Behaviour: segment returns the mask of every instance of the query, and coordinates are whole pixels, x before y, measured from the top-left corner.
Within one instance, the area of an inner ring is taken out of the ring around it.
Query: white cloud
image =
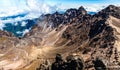
[[[107,6],[108,5],[104,5],[95,4],[91,5],[86,5],[84,6],[87,11],[96,12],[100,11],[101,10]]]
[[[85,9],[88,11],[94,12],[98,12],[105,8],[106,7],[110,5],[120,6],[120,4],[93,4],[91,5],[84,5]]]
[[[18,34],[22,34],[22,36],[23,36],[30,31],[30,29],[26,29],[23,31],[19,31],[15,32]]]
[[[22,34],[23,36],[31,30],[29,29],[24,29],[26,30],[22,31]]]
[[[19,23],[15,22],[14,25],[17,26],[18,24]]]
[[[1,5],[0,12],[0,17],[4,17],[16,15],[24,13],[29,13],[27,15],[23,17],[19,17],[19,16],[13,19],[14,18],[10,18],[6,20],[2,20],[4,21],[1,20],[3,23],[9,23],[10,21],[10,23],[23,20],[28,19],[38,18],[41,14],[45,14],[54,12],[58,9],[57,8],[56,6],[51,6],[44,2],[44,0],[9,0],[11,1],[7,0],[0,0],[0,7]]]
[[[1,5],[0,12],[0,17],[2,17],[14,15],[19,14],[25,12],[29,12],[30,14],[33,13],[40,13],[38,14],[50,13],[54,11],[52,10],[56,11],[56,7],[48,5],[48,4],[43,1],[45,0],[9,0],[11,1],[7,0],[0,0],[0,7]]]
[[[3,27],[5,27],[5,23],[4,25],[0,19],[0,30],[3,30]]]
[[[15,32],[18,34],[22,34],[24,32],[19,31]]]
[[[23,21],[21,24],[22,27],[26,26],[27,23]]]

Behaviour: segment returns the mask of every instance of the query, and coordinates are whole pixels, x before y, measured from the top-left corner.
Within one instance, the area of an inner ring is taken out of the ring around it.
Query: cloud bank
[[[33,13],[37,13],[39,15],[43,14],[50,13],[56,10],[56,7],[55,6],[51,6],[44,2],[44,0],[0,0],[0,7],[1,5],[0,12],[0,17],[2,17],[14,15],[26,12],[29,12],[30,15],[33,15]]]
[[[30,29],[34,22],[35,24],[35,22],[29,20],[33,20],[39,17],[40,17],[40,15],[44,14],[51,13],[55,12],[57,9],[57,7],[55,6],[48,5],[48,4],[43,1],[45,0],[0,0],[0,30],[6,30],[12,32],[17,35],[18,33],[18,35],[22,35],[22,37],[25,33],[29,32]]]

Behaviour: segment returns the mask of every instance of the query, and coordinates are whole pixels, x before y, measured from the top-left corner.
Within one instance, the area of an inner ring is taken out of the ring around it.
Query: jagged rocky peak
[[[109,15],[113,16],[117,18],[120,18],[120,7],[113,5],[109,5],[109,6],[99,12],[98,11],[98,15],[105,17],[108,17]]]
[[[116,5],[109,5],[106,9],[106,10],[113,11],[118,11],[116,10],[120,9],[120,7],[114,6]]]
[[[80,6],[78,10],[79,14],[81,14],[86,15],[87,13],[87,12],[83,6],[81,6],[81,8]]]
[[[82,5],[79,9],[73,8],[66,10],[66,12],[62,14],[61,14],[58,12],[52,13],[54,14],[48,14],[44,16],[48,18],[46,19],[53,24],[52,25],[53,27],[57,27],[61,24],[65,24],[73,22],[76,18],[77,21],[80,17],[82,19],[83,16],[87,16],[88,15],[86,10],[85,10],[83,6]]]
[[[66,15],[70,15],[73,16],[71,15],[75,16],[82,15],[86,15],[87,13],[87,12],[82,5],[80,8],[79,6],[79,9],[72,8],[67,10],[65,13]]]
[[[65,15],[70,16],[77,16],[77,9],[73,8],[66,10]]]

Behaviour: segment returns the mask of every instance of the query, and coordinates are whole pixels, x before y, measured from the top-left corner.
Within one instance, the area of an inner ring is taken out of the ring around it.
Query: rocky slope
[[[0,69],[7,70],[11,69],[14,70],[34,70],[38,69],[39,70],[39,65],[43,64],[46,60],[50,62],[48,65],[51,67],[51,62],[52,64],[55,60],[56,53],[60,53],[62,57],[63,55],[63,60],[65,60],[67,56],[71,55],[75,56],[79,56],[84,66],[84,70],[100,70],[96,68],[101,66],[102,70],[105,70],[101,64],[99,64],[100,62],[109,70],[114,70],[118,69],[119,70],[120,62],[120,50],[119,46],[120,42],[119,39],[120,29],[119,24],[120,26],[120,8],[113,5],[111,5],[94,15],[88,15],[86,10],[82,7],[78,9],[69,9],[63,14],[58,14],[60,13],[56,12],[53,14],[48,14],[43,16],[43,18],[37,25],[33,26],[32,30],[28,33],[22,38],[19,39],[10,34],[11,33],[1,31],[0,34],[0,43],[1,47],[0,56]],[[99,65],[95,64],[98,63]]]

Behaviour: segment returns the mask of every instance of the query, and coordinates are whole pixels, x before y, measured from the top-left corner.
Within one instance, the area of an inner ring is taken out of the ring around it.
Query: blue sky
[[[57,5],[57,4],[62,5],[66,8],[69,7],[76,7],[76,4],[78,6],[82,5],[86,5],[99,4],[103,5],[114,4],[120,4],[120,0],[44,0],[45,1],[44,2],[49,4],[52,5]],[[40,1],[38,2],[44,1],[42,0],[0,0],[0,8],[5,7],[10,7],[15,6],[13,7],[17,6],[18,8],[18,6],[20,7],[23,6],[21,7],[25,6],[26,2],[27,1]]]
[[[80,6],[84,6],[85,8],[89,10],[98,11],[99,9],[103,9],[102,8],[107,6],[111,4],[120,6],[120,0],[45,0],[45,2],[52,5],[56,5],[60,8],[64,9],[73,8],[79,8]]]
[[[74,4],[72,3],[76,4],[74,3],[83,5],[88,4],[120,4],[120,0],[44,0],[47,2],[55,4],[57,3],[66,4]]]
[[[120,4],[120,0],[44,0],[45,1],[44,2],[49,4],[54,5],[60,4],[66,6],[67,8],[66,4],[67,5],[71,6],[69,7],[76,6],[75,4],[80,5],[86,5],[90,4],[88,5],[97,4],[105,5],[108,4]],[[42,0],[0,0],[0,4],[1,8],[4,7],[17,6],[25,6],[26,2],[27,1],[40,1],[38,2],[44,1]],[[75,5],[70,5],[73,4]]]

